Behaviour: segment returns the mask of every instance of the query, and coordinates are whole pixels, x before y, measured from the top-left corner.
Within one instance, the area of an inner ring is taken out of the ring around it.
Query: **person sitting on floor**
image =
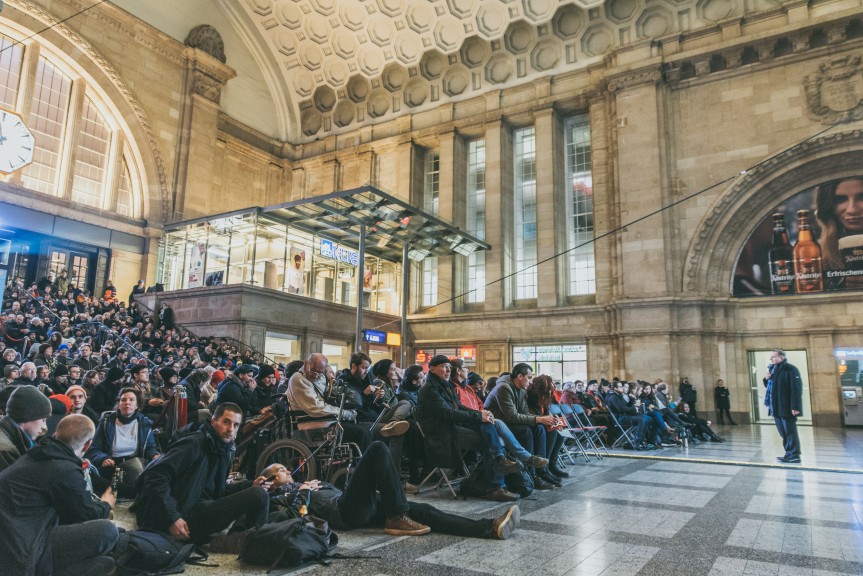
[[[131,509],[135,513],[139,527],[168,533],[179,540],[187,540],[199,545],[207,542],[211,535],[223,530],[240,517],[245,516],[245,525],[250,527],[262,524],[266,521],[269,505],[268,494],[261,486],[267,478],[261,476],[252,481],[226,484],[236,449],[234,442],[243,419],[243,409],[232,403],[223,403],[216,408],[212,418],[194,432],[179,439],[159,458],[149,464],[139,478],[137,498]]]
[[[376,440],[357,463],[344,492],[314,480],[302,484],[294,481],[289,470],[282,464],[272,464],[263,471],[262,475],[274,478],[271,493],[272,509],[286,512],[287,517],[301,516],[301,506],[308,504],[308,513],[324,519],[335,529],[347,530],[383,524],[385,533],[393,535],[421,535],[432,531],[464,537],[506,539],[519,527],[520,511],[518,505],[512,505],[496,518],[473,520],[443,512],[428,504],[408,501],[386,445]]]
[[[40,436],[45,433],[47,420],[52,412],[52,406],[50,400],[33,386],[20,386],[15,388],[8,398],[5,409],[6,413],[0,420],[0,471],[10,466],[35,445],[35,440]]]
[[[2,559],[4,576],[40,576],[79,575],[97,576],[114,574],[115,564],[110,555],[117,543],[119,529],[107,518],[116,501],[110,487],[97,499],[87,490],[81,458],[89,447],[95,430],[93,423],[84,415],[68,415],[60,421],[54,436],[33,449],[0,474],[0,555]]]
[[[692,435],[703,441],[724,442],[722,438],[711,429],[711,421],[702,419],[693,415],[688,403],[682,400],[678,405],[677,410],[677,414],[680,419],[685,422],[693,425]]]
[[[123,470],[123,486],[134,492],[134,484],[148,462],[153,460],[159,456],[159,452],[152,429],[153,424],[151,420],[139,412],[140,398],[138,391],[131,388],[125,388],[120,391],[116,411],[105,414],[99,422],[92,444],[86,455],[103,479],[110,480],[118,466]]]

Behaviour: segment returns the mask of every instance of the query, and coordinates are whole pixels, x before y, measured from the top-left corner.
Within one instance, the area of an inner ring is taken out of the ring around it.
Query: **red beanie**
[[[211,385],[217,387],[226,377],[225,373],[221,370],[215,370],[211,375],[210,381]]]
[[[55,400],[60,402],[65,405],[66,409],[65,414],[67,414],[71,411],[73,402],[67,395],[63,394],[55,394],[51,396],[50,395],[49,400]]]

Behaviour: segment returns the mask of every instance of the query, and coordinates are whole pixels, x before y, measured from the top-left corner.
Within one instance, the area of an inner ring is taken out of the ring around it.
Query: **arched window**
[[[117,119],[117,115],[82,74],[76,72],[74,64],[52,52],[50,47],[38,43],[18,44],[14,32],[0,30],[0,107],[15,111],[23,116],[36,141],[33,163],[4,179],[33,191],[70,200],[74,203],[132,218],[141,217],[141,191],[140,174]]]

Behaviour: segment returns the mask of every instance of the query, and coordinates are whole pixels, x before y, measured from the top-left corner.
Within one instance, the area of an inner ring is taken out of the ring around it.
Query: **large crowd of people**
[[[74,287],[62,276],[25,287],[17,278],[4,292],[0,368],[0,547],[16,574],[80,573],[80,563],[88,563],[88,574],[110,573],[117,530],[107,519],[117,495],[134,500],[132,507],[139,527],[165,532],[178,539],[232,551],[247,529],[310,512],[342,530],[378,524],[390,535],[418,535],[434,531],[469,537],[507,538],[519,526],[518,498],[526,475],[535,490],[555,490],[572,474],[566,470],[572,430],[595,427],[609,444],[625,433],[628,446],[640,451],[692,441],[723,441],[697,411],[697,390],[684,379],[675,394],[666,382],[595,380],[560,383],[545,375],[534,375],[530,364],[518,363],[506,373],[487,379],[469,370],[462,360],[438,355],[429,360],[427,373],[419,364],[401,368],[388,358],[374,364],[364,352],[352,353],[348,367],[336,372],[322,353],[277,366],[220,338],[201,338],[179,328],[166,304],[153,314],[134,304],[143,282],[129,296],[130,306],[120,301],[110,283],[100,299]],[[235,465],[236,440],[247,420],[272,414],[278,401],[311,418],[338,421],[344,432],[343,441],[355,444],[362,454],[343,490],[311,478],[295,481],[285,463],[275,463],[243,480],[228,477]],[[469,474],[474,496],[509,503],[499,517],[473,521],[407,499],[438,468]],[[179,394],[186,398],[188,426],[159,438],[168,405]]]

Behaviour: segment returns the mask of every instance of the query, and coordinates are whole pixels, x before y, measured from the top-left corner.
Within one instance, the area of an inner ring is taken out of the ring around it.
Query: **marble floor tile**
[[[597,532],[612,531],[668,538],[675,536],[696,513],[667,510],[654,506],[628,506],[600,503],[591,503],[587,504],[577,501],[563,500],[522,516],[524,520],[568,526],[578,529],[574,534],[591,535]]]
[[[647,470],[642,470],[620,477],[619,480],[641,483],[659,484],[663,486],[675,487],[679,486],[700,488],[707,489],[722,489],[731,479],[731,477],[722,475],[709,475],[679,472],[670,472]]]
[[[638,502],[651,502],[660,497],[656,486],[650,486],[633,484],[607,483],[582,494],[589,497]],[[670,487],[664,487],[660,496],[667,502],[671,502],[679,506],[702,508],[715,496],[716,492],[711,491]]]

